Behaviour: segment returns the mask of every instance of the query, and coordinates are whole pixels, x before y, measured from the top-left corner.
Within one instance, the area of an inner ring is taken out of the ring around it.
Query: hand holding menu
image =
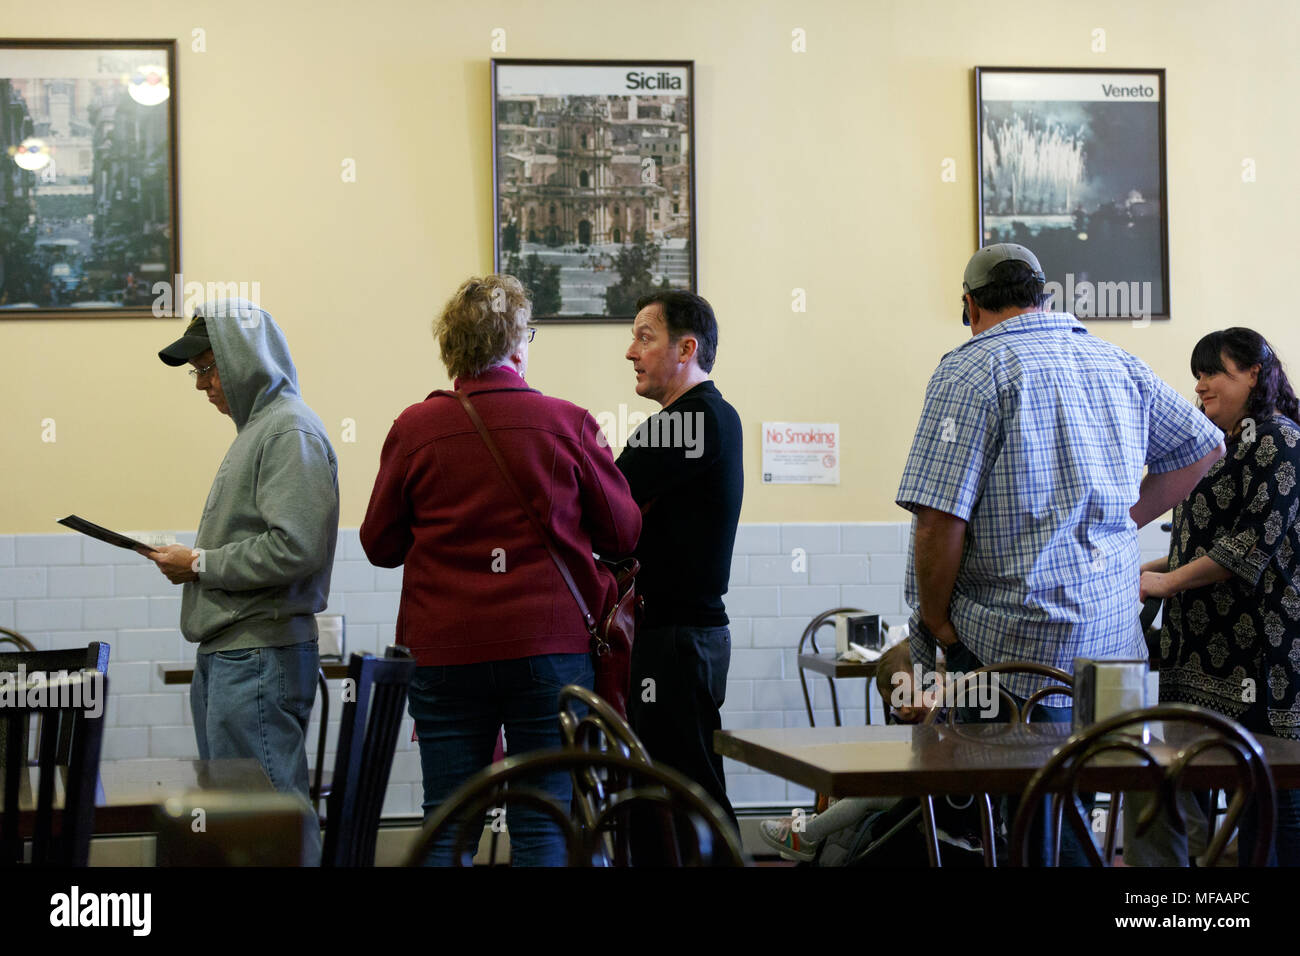
[[[74,515],[70,515],[58,521],[58,523],[96,539],[115,546],[134,551],[146,556],[156,549],[136,540],[105,528]]]

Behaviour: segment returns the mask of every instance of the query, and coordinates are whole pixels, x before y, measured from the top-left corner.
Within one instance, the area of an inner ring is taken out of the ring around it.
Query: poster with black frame
[[[1044,268],[1054,310],[1072,312],[1081,319],[1166,319],[1170,317],[1165,120],[1165,71],[1161,69],[975,68],[978,236],[980,246],[1002,241],[1019,242],[1034,251]]]
[[[636,299],[656,289],[696,290],[693,61],[492,59],[494,225],[495,270],[517,276],[533,295],[533,321],[625,321],[634,317]]]
[[[179,250],[174,40],[84,40],[0,39],[0,196],[0,318],[98,317],[154,317],[154,283],[169,282],[180,271]]]

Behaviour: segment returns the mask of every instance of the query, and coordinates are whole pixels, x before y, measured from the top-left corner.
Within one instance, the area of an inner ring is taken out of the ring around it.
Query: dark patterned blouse
[[[1160,640],[1160,700],[1201,705],[1238,720],[1254,732],[1300,739],[1300,591],[1300,529],[1296,522],[1300,496],[1296,475],[1300,467],[1300,427],[1280,413],[1228,440],[1226,456],[1213,466],[1185,502],[1174,510],[1169,562],[1170,572],[1206,554],[1234,574],[1230,580],[1176,594],[1165,602],[1165,621]]]

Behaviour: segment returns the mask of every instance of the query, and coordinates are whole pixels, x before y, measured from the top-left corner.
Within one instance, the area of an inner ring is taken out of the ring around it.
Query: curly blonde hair
[[[449,375],[455,378],[472,378],[505,361],[520,344],[531,313],[531,304],[526,291],[518,279],[510,275],[494,274],[482,278],[474,277],[465,281],[451,297],[434,323],[433,332]]]

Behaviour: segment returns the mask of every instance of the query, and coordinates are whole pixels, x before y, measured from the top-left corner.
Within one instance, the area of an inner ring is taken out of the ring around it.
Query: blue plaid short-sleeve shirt
[[[1220,430],[1136,357],[1092,335],[1070,314],[1037,312],[1013,316],[946,354],[928,384],[924,406],[896,498],[903,508],[931,507],[968,521],[966,542],[948,613],[961,640],[985,664],[1022,658],[1072,671],[1073,657],[1111,658],[1147,656],[1138,620],[1139,544],[1129,509],[1137,501],[1143,466],[1157,474],[1193,464],[1223,441]],[[934,668],[935,647],[918,633],[919,609],[912,613],[912,658],[926,671]],[[1026,697],[1045,682],[1011,674],[1002,681],[1011,693]],[[905,595],[914,609],[920,606],[911,552]]]

